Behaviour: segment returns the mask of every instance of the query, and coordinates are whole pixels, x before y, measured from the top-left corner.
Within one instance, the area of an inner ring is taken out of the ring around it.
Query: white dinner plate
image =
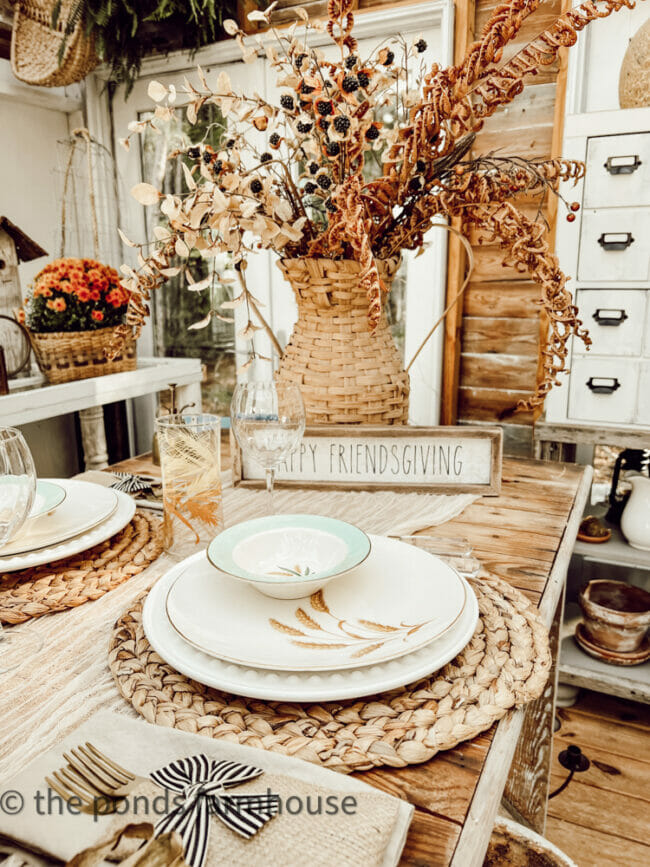
[[[319,671],[361,667],[403,656],[441,637],[461,617],[467,598],[466,586],[456,571],[436,556],[422,549],[394,539],[373,535],[371,552],[363,563],[311,595],[296,599],[273,599],[256,592],[254,587],[234,579],[203,559],[188,565],[175,581],[167,595],[166,610],[171,624],[186,641],[212,656],[241,665],[287,671]]]
[[[382,692],[412,683],[435,672],[457,655],[471,639],[478,621],[478,604],[470,586],[466,584],[468,603],[458,622],[440,638],[406,656],[362,668],[314,672],[287,672],[249,668],[212,657],[184,641],[172,626],[166,614],[165,603],[170,586],[185,568],[205,557],[205,552],[200,552],[171,568],[153,587],[144,602],[143,627],[151,646],[173,668],[198,682],[233,694],[275,701],[314,702],[350,699]]]
[[[136,507],[135,501],[128,495],[117,491],[117,507],[110,517],[96,526],[65,541],[29,552],[8,556],[0,556],[0,573],[15,571],[45,564],[49,564],[84,551],[104,541],[114,535],[126,526],[133,517]]]
[[[28,520],[34,519],[40,516],[53,511],[63,502],[66,497],[66,490],[61,485],[45,479],[39,479],[37,482],[34,500],[33,504],[28,516]]]
[[[75,480],[56,479],[51,481],[62,487],[66,494],[65,499],[58,508],[25,523],[12,540],[0,548],[0,557],[4,558],[18,554],[32,552],[45,547],[53,546],[79,535],[106,520],[115,512],[118,503],[116,490],[90,482]]]

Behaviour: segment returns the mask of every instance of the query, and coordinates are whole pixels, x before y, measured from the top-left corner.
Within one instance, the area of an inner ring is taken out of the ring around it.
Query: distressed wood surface
[[[453,399],[457,418],[463,421],[495,422],[500,413],[531,393],[537,380],[540,338],[545,338],[546,327],[538,306],[539,289],[514,269],[502,265],[503,253],[496,244],[476,246],[477,234],[475,230],[470,235],[474,246],[475,266],[465,297],[461,335],[457,327],[446,330],[445,367],[455,359],[459,389]],[[539,74],[525,77],[525,90],[510,104],[487,119],[475,142],[473,154],[495,151],[504,156],[515,155],[546,160],[557,150],[563,112],[563,66],[561,61],[541,68]],[[563,0],[550,0],[530,15],[513,41],[504,51],[502,62],[506,61],[553,22],[562,10]],[[473,31],[477,37],[499,4],[494,0],[476,0]],[[533,422],[533,413],[522,414],[507,419],[515,425],[528,426]],[[537,203],[517,201],[523,211],[534,218]],[[453,292],[458,275],[450,272],[448,294]],[[462,343],[462,353],[458,359],[458,348],[449,345],[454,338]],[[553,205],[546,200],[544,210],[554,219]],[[512,324],[515,318],[528,321],[528,327]],[[502,316],[500,339],[494,319]],[[502,357],[504,363],[495,363],[494,359]]]
[[[558,602],[549,635],[553,660],[552,668],[548,683],[542,695],[526,708],[522,730],[517,746],[504,796],[512,813],[539,834],[544,835],[547,815],[547,803],[553,756],[553,730],[558,669],[558,657],[559,641],[564,609],[564,592]]]
[[[173,561],[167,554],[144,572],[99,600],[79,608],[39,620],[18,629],[33,629],[44,638],[44,648],[24,668],[3,678],[4,713],[0,719],[0,778],[7,779],[43,750],[50,747],[98,709],[111,709],[133,717],[137,712],[120,697],[108,671],[106,652],[112,624],[139,593],[151,586]],[[552,602],[554,611],[560,592],[559,578],[566,569],[565,545],[570,544],[587,495],[582,470],[578,467],[505,459],[501,496],[481,499],[465,513],[435,531],[447,536],[464,536],[470,541],[477,557],[541,605]],[[387,768],[361,774],[361,778],[416,805],[416,816],[410,830],[402,863],[406,865],[459,865],[465,867],[481,864],[524,716],[520,710],[470,742],[464,743],[424,764],[399,770]],[[118,468],[145,471],[152,465],[129,460]]]
[[[458,417],[458,388],[460,373],[460,352],[463,321],[463,303],[460,299],[449,311],[444,321],[443,366],[441,388],[441,424],[455,424]],[[466,251],[458,236],[450,233],[448,241],[447,260],[447,289],[445,303],[446,307],[455,302],[465,279],[468,265]],[[468,47],[473,43],[476,8],[475,0],[455,0],[454,61],[457,63],[465,57]],[[451,225],[457,232],[462,230],[462,220],[458,217],[451,220]]]

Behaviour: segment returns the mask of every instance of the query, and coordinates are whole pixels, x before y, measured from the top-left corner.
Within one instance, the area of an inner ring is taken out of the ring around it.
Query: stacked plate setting
[[[51,479],[38,481],[34,503],[29,517],[14,538],[0,548],[0,573],[21,570],[50,563],[83,552],[115,535],[129,523],[135,514],[135,501],[128,495],[94,483],[77,480]]]
[[[267,700],[305,702],[336,701],[375,694],[404,686],[434,673],[457,655],[469,643],[478,622],[478,607],[475,595],[467,581],[442,559],[421,549],[388,537],[370,536],[371,550],[360,564],[300,598],[271,598],[251,584],[216,567],[211,545],[207,555],[202,551],[174,566],[152,588],[144,604],[143,627],[150,644],[171,667],[199,682],[230,693]],[[312,571],[301,574],[307,580],[314,577]]]

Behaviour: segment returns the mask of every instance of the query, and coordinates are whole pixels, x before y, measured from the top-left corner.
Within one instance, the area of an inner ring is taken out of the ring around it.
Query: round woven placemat
[[[472,583],[478,599],[480,618],[475,634],[465,650],[432,677],[379,696],[352,701],[307,705],[263,701],[230,695],[202,685],[171,669],[150,646],[142,628],[142,595],[114,624],[109,650],[109,665],[121,693],[149,722],[295,756],[347,773],[383,765],[399,767],[426,761],[439,752],[482,733],[511,709],[541,696],[551,665],[547,631],[525,596],[498,577],[485,573]]]
[[[121,531],[106,541],[74,556],[50,564],[9,573],[0,573],[0,624],[16,624],[50,613],[65,610],[99,598],[143,570],[162,553],[161,520],[146,513],[137,512],[131,522]]]

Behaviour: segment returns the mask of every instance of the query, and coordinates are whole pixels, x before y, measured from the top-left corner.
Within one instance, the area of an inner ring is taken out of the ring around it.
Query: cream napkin
[[[156,823],[165,813],[164,791],[152,783],[142,783],[123,806],[126,812],[111,816],[73,815],[45,783],[45,777],[64,765],[63,752],[88,741],[125,768],[143,777],[175,760],[203,753],[211,759],[224,759],[264,769],[263,775],[229,791],[233,794],[266,794],[268,790],[280,796],[281,813],[266,823],[249,841],[240,837],[214,816],[210,818],[210,838],[205,867],[227,864],[278,867],[328,867],[332,864],[371,867],[391,867],[399,862],[414,807],[358,781],[300,760],[265,751],[152,725],[114,713],[100,711],[1,787],[18,794],[25,806],[14,815],[0,812],[0,834],[28,848],[67,861],[76,853],[103,840],[131,821]],[[20,800],[12,799],[13,809]]]

